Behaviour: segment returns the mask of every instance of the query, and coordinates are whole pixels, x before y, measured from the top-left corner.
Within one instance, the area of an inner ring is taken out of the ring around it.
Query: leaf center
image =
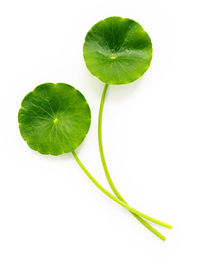
[[[58,122],[58,118],[56,116],[53,121],[54,124],[57,124]]]
[[[111,58],[110,59],[114,60],[115,59],[117,58],[117,55],[113,55],[109,57]]]

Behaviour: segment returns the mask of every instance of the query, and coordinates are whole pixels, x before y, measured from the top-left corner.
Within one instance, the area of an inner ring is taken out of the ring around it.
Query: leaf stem
[[[100,107],[99,111],[98,130],[98,134],[99,148],[101,159],[105,174],[107,178],[109,184],[112,190],[118,199],[127,204],[127,203],[118,191],[113,182],[109,172],[108,169],[106,162],[103,148],[102,137],[102,122],[103,110],[105,99],[106,93],[108,88],[108,84],[105,84],[101,99]],[[165,240],[165,237],[155,229],[139,216],[136,214],[132,212],[131,212],[135,217],[138,220],[146,227],[152,232],[157,235],[157,236],[163,240]],[[167,228],[172,228],[171,226]]]
[[[141,216],[152,222],[165,227],[167,228],[171,228],[171,225],[165,223],[147,215],[131,207],[127,204],[120,200],[115,196],[113,195],[100,184],[98,182],[90,173],[83,164],[80,160],[74,150],[72,153],[76,161],[81,168],[91,181],[105,194],[114,201],[121,205],[122,206],[135,214],[139,216]]]

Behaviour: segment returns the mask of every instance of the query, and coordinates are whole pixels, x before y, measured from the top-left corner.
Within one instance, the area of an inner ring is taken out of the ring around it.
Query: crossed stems
[[[131,214],[147,228],[162,240],[164,241],[166,238],[146,221],[142,218],[144,218],[147,220],[167,228],[172,229],[172,226],[168,224],[149,216],[129,206],[128,204],[120,194],[116,188],[113,182],[109,173],[105,159],[103,148],[102,139],[102,120],[103,110],[106,93],[108,88],[108,84],[105,84],[104,89],[102,95],[99,112],[98,128],[98,132],[99,148],[101,159],[105,174],[107,178],[109,184],[111,188],[115,195],[112,194],[102,186],[97,181],[90,173],[82,163],[78,157],[75,152],[72,152],[73,155],[78,164],[92,182],[105,194],[113,200],[131,212]]]

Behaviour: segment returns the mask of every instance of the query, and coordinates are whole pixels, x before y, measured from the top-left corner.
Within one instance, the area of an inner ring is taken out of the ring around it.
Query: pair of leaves
[[[58,155],[74,151],[82,142],[89,130],[91,119],[91,114],[89,106],[83,95],[73,87],[67,84],[61,83],[54,84],[50,83],[46,83],[38,86],[33,91],[26,95],[22,102],[18,117],[20,132],[23,138],[31,148],[43,154],[47,154]],[[134,81],[142,76],[148,68],[150,64],[152,56],[152,44],[149,36],[138,23],[130,19],[118,17],[110,17],[95,24],[87,34],[83,48],[83,53],[86,65],[88,69],[91,73],[102,81],[108,84],[126,84]]]

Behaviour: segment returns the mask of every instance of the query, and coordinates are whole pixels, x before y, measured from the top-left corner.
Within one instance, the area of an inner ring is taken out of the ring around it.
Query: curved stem
[[[119,200],[120,200],[127,204],[127,203],[118,191],[113,182],[110,175],[106,162],[103,148],[102,139],[102,122],[103,110],[106,93],[108,88],[108,84],[105,84],[101,99],[100,107],[99,111],[98,130],[98,135],[99,147],[101,159],[105,174],[107,178],[109,184],[112,190]],[[157,230],[155,229],[151,226],[144,220],[139,216],[138,215],[131,212],[136,218],[138,220],[146,227],[151,231],[158,236],[157,234]],[[162,240],[165,240],[165,237],[164,239],[159,236]],[[162,236],[159,232],[158,233]]]
[[[109,184],[111,188],[117,197],[121,200],[125,202],[125,201],[116,188],[113,182],[109,173],[105,158],[102,141],[102,122],[103,110],[105,98],[108,86],[106,83],[102,94],[100,106],[99,112],[98,127],[98,134],[99,148],[101,159],[105,174],[107,178]]]
[[[147,219],[148,220],[159,225],[163,226],[167,228],[171,228],[171,225],[165,223],[147,215],[131,207],[127,204],[120,200],[115,196],[113,195],[100,184],[98,182],[90,173],[82,163],[74,151],[72,153],[74,157],[78,164],[88,177],[101,191],[114,201],[116,202],[125,208],[137,215]]]

